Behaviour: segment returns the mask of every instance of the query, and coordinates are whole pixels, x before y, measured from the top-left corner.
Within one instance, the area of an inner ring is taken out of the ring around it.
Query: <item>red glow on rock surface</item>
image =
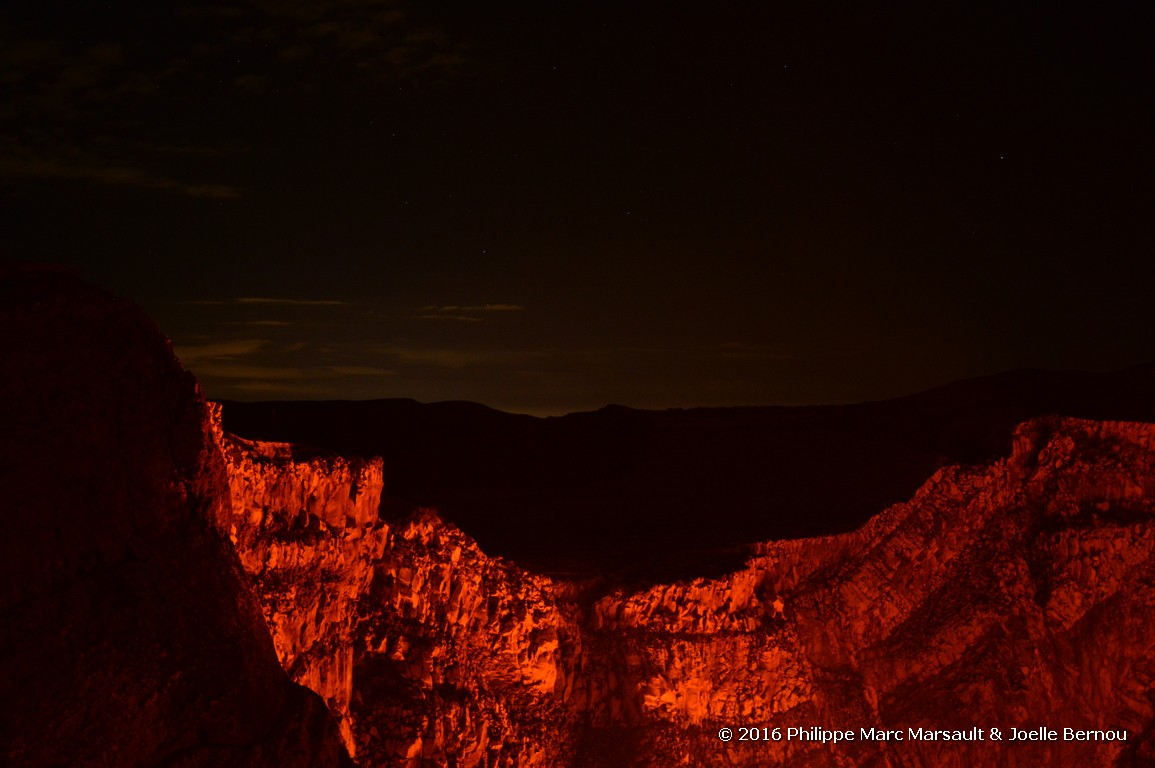
[[[3,380],[0,497],[0,709],[6,763],[15,766],[341,766],[436,766],[543,768],[547,766],[1123,766],[1151,764],[1155,725],[1155,577],[1155,424],[1046,417],[1020,424],[1007,455],[984,464],[943,466],[912,495],[847,534],[757,543],[744,564],[723,575],[663,583],[547,576],[485,553],[470,536],[428,508],[398,510],[382,503],[391,481],[381,460],[303,456],[296,446],[246,441],[227,436],[164,340],[139,310],[67,277],[36,270],[4,273],[0,285],[0,340],[9,372]],[[1012,743],[992,740],[993,729],[1020,736]]]
[[[244,453],[262,449],[217,436],[226,446],[243,559],[258,579],[278,586],[262,596],[274,637],[312,638],[310,663],[282,654],[287,669],[330,700],[358,757],[372,764],[482,765],[495,752],[518,766],[567,765],[575,753],[594,765],[822,765],[835,759],[863,765],[892,753],[915,765],[1005,764],[991,739],[937,743],[932,755],[923,742],[855,740],[833,744],[817,739],[720,743],[716,732],[727,725],[769,723],[804,734],[813,723],[829,723],[856,733],[1012,728],[1024,718],[1090,729],[1130,728],[1131,741],[1033,741],[1013,745],[1016,757],[1037,765],[1108,764],[1131,758],[1152,711],[1134,698],[1133,670],[1149,663],[1147,647],[1131,638],[1155,636],[1147,577],[1155,544],[1151,521],[1153,426],[1044,418],[1020,426],[1011,456],[986,466],[943,468],[908,502],[889,508],[853,534],[763,543],[743,569],[723,578],[699,579],[635,590],[546,578],[486,555],[463,533],[426,510],[390,526],[348,506],[338,519],[370,520],[366,529],[321,525],[321,518],[295,517],[297,543],[272,545],[267,529],[305,499],[343,498],[350,481],[345,463],[257,462]],[[369,464],[365,493],[380,495],[378,465]],[[318,574],[329,592],[323,599],[313,586]]]

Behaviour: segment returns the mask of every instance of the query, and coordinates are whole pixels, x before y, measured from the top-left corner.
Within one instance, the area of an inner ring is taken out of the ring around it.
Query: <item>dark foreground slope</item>
[[[851,530],[888,505],[908,498],[941,465],[983,462],[1006,453],[1015,424],[1047,413],[1096,419],[1155,420],[1155,367],[1111,374],[1023,371],[962,382],[901,399],[847,406],[711,408],[657,412],[616,407],[546,419],[504,413],[471,403],[420,404],[414,401],[224,403],[224,429],[247,438],[295,442],[338,454],[385,457],[386,500],[434,506],[476,538],[486,550],[548,572],[647,566],[653,578],[689,576],[742,562],[733,547],[762,539],[820,535]]]
[[[15,766],[338,766],[346,760],[334,725],[319,696],[291,683],[279,665],[258,606],[246,586],[237,558],[212,523],[228,511],[228,489],[221,457],[207,437],[206,410],[191,376],[183,373],[162,336],[139,310],[59,273],[14,268],[0,275],[0,534],[0,763]]]

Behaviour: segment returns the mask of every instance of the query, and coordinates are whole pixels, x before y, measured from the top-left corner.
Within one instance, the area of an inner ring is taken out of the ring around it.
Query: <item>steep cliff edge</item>
[[[231,499],[230,514],[220,527],[227,532],[255,586],[281,664],[296,682],[320,693],[339,722],[342,738],[352,755],[356,750],[349,710],[353,689],[353,656],[358,603],[367,592],[377,563],[382,560],[391,529],[377,517],[383,484],[381,461],[351,461],[336,457],[293,461],[290,445],[248,442],[222,433],[219,424],[219,408],[213,408],[211,430],[225,460]]]
[[[367,600],[355,674],[356,708],[360,724],[359,748],[371,765],[548,766],[567,765],[576,741],[572,708],[566,699],[574,680],[568,666],[580,652],[580,634],[572,619],[564,613],[550,580],[524,572],[508,562],[485,556],[469,538],[428,511],[420,511],[400,526]]]
[[[335,766],[348,764],[334,725],[318,696],[291,682],[279,666],[258,607],[229,542],[215,530],[228,516],[229,496],[224,466],[211,440],[205,406],[193,378],[182,371],[164,338],[140,310],[66,274],[38,267],[0,270],[0,540],[0,763],[15,767],[70,766],[180,767]]]
[[[424,510],[387,526],[368,511],[349,512],[351,490],[376,483],[375,463],[356,482],[348,464],[307,465],[285,458],[285,447],[236,443],[226,451],[232,471],[236,537],[243,561],[265,586],[264,607],[288,668],[309,657],[301,669],[340,669],[336,676],[294,675],[323,693],[343,717],[346,737],[366,766],[910,766],[1151,765],[1155,710],[1155,517],[1155,425],[1046,418],[1020,425],[1011,456],[985,466],[943,468],[908,501],[890,508],[850,535],[763,543],[744,568],[727,576],[633,590],[552,580],[483,554],[465,534]],[[970,742],[863,740],[860,729],[1059,728],[1127,731],[1127,741]],[[743,727],[852,729],[857,739],[836,745],[801,739],[721,743],[718,730]],[[328,542],[284,548],[284,521],[293,518],[297,539]],[[345,498],[341,512],[326,507],[325,498]],[[307,587],[315,572],[329,596]],[[335,486],[316,479],[337,466]]]
[[[578,647],[577,629],[557,610],[550,581],[483,554],[472,540],[428,510],[417,510],[390,526],[377,515],[383,486],[381,461],[348,461],[337,456],[296,461],[291,445],[242,440],[222,432],[214,415],[214,434],[226,461],[232,500],[230,517],[223,523],[256,587],[281,663],[295,681],[320,693],[338,718],[347,748],[364,765],[562,765],[573,739],[563,693],[568,678],[560,665],[560,646]]]
[[[1044,418],[1020,426],[1012,456],[987,467],[947,467],[928,480],[911,501],[891,508],[851,535],[764,544],[746,569],[727,578],[606,596],[593,606],[593,625],[633,651],[618,668],[628,677],[640,732],[633,764],[772,765],[1003,765],[1136,765],[1151,761],[1155,698],[1155,533],[1153,513],[1155,426]],[[737,725],[783,727],[915,729],[1024,728],[1127,729],[1127,742],[1060,741],[1007,744],[992,742],[861,741],[835,746],[798,741],[719,744],[717,728]]]

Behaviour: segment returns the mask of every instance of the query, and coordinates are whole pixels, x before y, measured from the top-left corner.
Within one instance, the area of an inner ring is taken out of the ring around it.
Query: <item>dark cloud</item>
[[[181,145],[158,145],[147,147],[151,151],[163,154],[181,155],[201,157],[233,157],[251,152],[251,147],[216,147]]]
[[[123,43],[104,41],[78,47],[62,37],[18,39],[10,26],[0,37],[0,79],[11,95],[0,103],[0,180],[64,180],[162,191],[203,198],[230,199],[242,196],[238,186],[216,180],[195,180],[176,176],[155,165],[147,154],[123,139],[112,139],[124,125],[133,123],[135,107],[157,91],[157,73],[131,67]]]
[[[541,351],[518,349],[437,348],[421,345],[387,345],[374,348],[374,352],[385,355],[401,366],[425,366],[458,370],[480,365],[519,364],[549,354]]]
[[[231,360],[258,352],[271,342],[267,339],[238,339],[234,340],[179,346],[181,360],[188,366],[195,365],[204,361],[217,360]]]
[[[420,320],[439,321],[437,322],[445,321],[464,322],[475,323],[482,322],[482,318],[472,316],[445,314],[422,314],[420,315],[415,315],[414,319]]]
[[[494,313],[504,314],[522,312],[526,307],[515,304],[495,303],[480,305],[429,305],[422,307],[422,313],[414,316],[414,319],[425,321],[445,321],[479,323],[486,320],[488,316],[492,317]]]
[[[295,2],[291,0],[253,0],[223,5],[187,5],[181,11],[188,18],[207,20],[228,30],[228,38],[234,46],[242,49],[257,46],[275,52],[275,58],[285,64],[323,64],[327,70],[334,62],[388,82],[400,82],[427,74],[452,75],[461,71],[469,62],[464,50],[434,25],[414,23],[401,2],[390,0],[322,0],[318,2]],[[263,88],[275,71],[240,77],[237,82],[250,87],[259,82]],[[217,53],[224,47],[219,44],[201,49],[201,53]]]
[[[306,365],[301,364],[301,354],[309,345],[301,343],[288,343],[262,338],[183,344],[176,344],[174,349],[185,368],[192,371],[204,385],[213,387],[219,397],[242,396],[282,396],[305,397],[346,385],[374,386],[374,382],[395,377],[396,371],[385,367],[364,364],[363,358],[350,349],[321,348],[314,351]]]
[[[229,184],[191,183],[166,177],[146,168],[106,164],[108,159],[63,145],[38,150],[25,147],[16,148],[9,142],[0,143],[0,179],[18,180],[28,179],[84,181],[102,185],[130,187],[174,192],[192,197],[226,200],[242,197],[242,190]]]
[[[284,298],[263,297],[242,297],[232,300],[237,304],[260,305],[305,306],[346,306],[349,302],[338,300],[319,300]]]
[[[434,305],[429,305],[421,308],[425,311],[452,312],[519,312],[525,310],[524,306],[514,304],[492,303],[494,304],[474,305],[446,305],[442,306]]]
[[[792,352],[789,345],[781,344],[770,345],[766,344],[753,344],[742,342],[725,342],[718,348],[717,353],[721,358],[743,360],[775,360],[796,357],[796,353]]]
[[[348,306],[350,302],[334,299],[305,299],[282,297],[257,297],[238,297],[226,300],[218,299],[205,299],[187,300],[182,303],[193,306],[205,306],[218,307],[224,305],[249,306],[319,307],[333,307]]]
[[[241,197],[247,185],[240,177],[249,166],[235,162],[250,153],[251,142],[237,143],[247,135],[267,148],[269,132],[292,129],[293,93],[322,93],[359,76],[368,83],[397,83],[428,73],[451,74],[463,59],[440,30],[410,23],[404,10],[392,0],[331,0],[313,3],[264,0],[225,3],[150,6],[146,11],[126,6],[96,9],[67,0],[37,4],[19,3],[0,9],[0,85],[7,91],[0,103],[0,179],[78,181],[226,200]],[[253,113],[253,99],[272,100],[272,108]]]

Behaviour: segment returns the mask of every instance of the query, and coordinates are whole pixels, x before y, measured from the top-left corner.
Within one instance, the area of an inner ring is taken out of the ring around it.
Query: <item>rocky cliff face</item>
[[[464,534],[425,510],[387,526],[348,496],[377,482],[376,466],[314,465],[254,458],[276,447],[232,444],[230,457],[237,542],[245,564],[263,586],[265,611],[287,668],[324,695],[343,717],[346,737],[363,764],[387,766],[802,766],[1143,765],[1151,763],[1155,712],[1155,531],[1153,520],[1155,426],[1052,418],[1028,422],[1018,429],[1012,455],[986,467],[948,467],[932,476],[909,502],[892,507],[849,535],[761,544],[745,568],[728,576],[633,590],[552,580],[483,554]],[[1126,730],[1127,741],[954,742],[910,740],[908,729],[1039,728]],[[721,727],[814,728],[853,730],[856,739],[835,745],[810,739],[722,743],[716,735]],[[905,740],[863,740],[861,728],[901,731]],[[298,531],[291,555],[277,537],[289,518]],[[335,466],[336,485],[316,478]]]
[[[296,681],[322,694],[338,718],[347,748],[363,765],[561,765],[570,741],[560,653],[561,639],[577,639],[577,629],[558,611],[550,582],[484,555],[469,538],[424,509],[391,526],[377,516],[383,486],[381,461],[352,462],[339,458],[293,460],[291,446],[245,441],[222,433],[215,419],[214,433],[226,459],[233,504],[227,527],[246,570],[254,580],[281,662]]]
[[[399,527],[367,601],[355,675],[356,710],[360,725],[358,748],[370,765],[550,766],[566,764],[575,739],[566,692],[573,679],[567,665],[581,641],[573,620],[561,611],[553,583],[482,554],[470,539],[425,510]]]
[[[744,570],[729,577],[608,596],[593,605],[592,626],[633,650],[618,667],[628,678],[641,735],[635,764],[842,765],[1130,765],[1151,759],[1155,634],[1152,506],[1154,426],[1053,419],[1027,423],[1018,430],[1013,456],[988,467],[944,469],[931,478],[910,502],[891,508],[851,535],[765,544]],[[804,741],[719,744],[716,729],[737,724],[794,727],[909,729],[1030,728],[1127,729],[1128,742],[959,743],[857,741],[835,747]]]
[[[224,435],[219,426],[219,408],[213,408],[212,433],[226,463],[231,504],[228,518],[222,523],[253,582],[281,664],[294,681],[320,693],[337,719],[343,740],[351,754],[356,750],[349,711],[353,688],[353,655],[358,602],[367,592],[376,563],[381,562],[390,529],[377,517],[383,483],[381,461],[367,462],[328,457],[294,462],[290,445],[250,442]]]

